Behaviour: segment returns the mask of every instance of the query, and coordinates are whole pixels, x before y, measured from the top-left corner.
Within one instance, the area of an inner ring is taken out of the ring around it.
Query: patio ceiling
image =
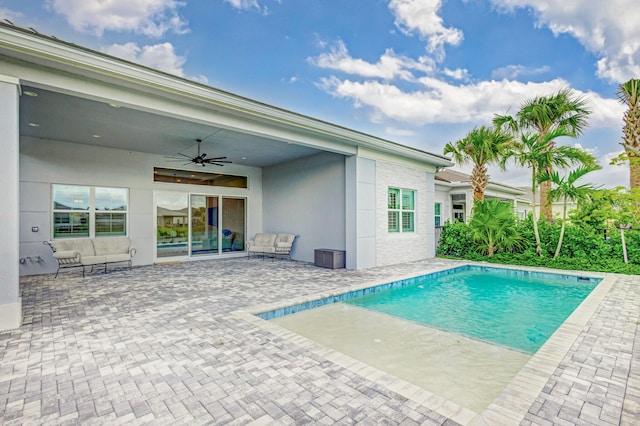
[[[323,152],[332,152],[349,156],[369,152],[419,164],[429,164],[436,168],[453,165],[448,158],[410,147],[226,92],[41,34],[34,30],[17,27],[10,23],[0,21],[0,58],[5,76],[20,83],[22,92],[20,99],[20,136],[62,141],[162,155],[184,154],[195,157],[197,150],[196,139],[203,139],[202,149],[209,157],[224,156],[235,164],[257,167],[266,167]]]
[[[170,156],[180,153],[196,156],[197,147],[196,139],[203,139],[202,152],[208,153],[208,157],[227,156],[234,164],[258,167],[265,167],[322,152],[317,149],[198,123],[84,98],[23,85],[20,100],[20,135],[40,139],[48,139]]]

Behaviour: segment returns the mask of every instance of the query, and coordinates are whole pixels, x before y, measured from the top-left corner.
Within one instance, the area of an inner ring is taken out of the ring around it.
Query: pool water
[[[471,269],[433,278],[425,277],[412,284],[374,293],[344,301],[348,304],[387,314],[392,316],[507,347],[528,353],[535,353],[597,285],[597,280],[582,280],[578,277],[571,277],[549,274],[513,274],[510,270],[491,269],[477,270]]]
[[[255,314],[284,328],[431,392],[450,401],[479,413],[488,407],[501,391],[534,355],[535,351],[543,344],[600,282],[599,278],[580,277],[473,265],[467,265],[424,275],[358,289]]]

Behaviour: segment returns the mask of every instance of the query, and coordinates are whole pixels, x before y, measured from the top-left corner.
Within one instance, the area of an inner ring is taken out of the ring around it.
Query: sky
[[[593,154],[603,168],[583,180],[604,187],[628,186],[629,176],[626,166],[613,166],[608,163],[621,152],[622,120],[626,108],[616,97],[619,84],[640,76],[640,13],[634,0],[186,0],[0,0],[0,18],[89,48],[129,60],[281,108],[440,155],[446,143],[463,138],[474,127],[490,124],[495,114],[515,114],[522,103],[539,96],[547,96],[566,88],[586,100],[591,111],[586,131],[578,139],[560,138],[557,144],[581,147]],[[528,186],[530,171],[510,165],[505,172],[490,167],[490,179],[510,186]],[[470,166],[455,166],[456,170],[470,172]]]

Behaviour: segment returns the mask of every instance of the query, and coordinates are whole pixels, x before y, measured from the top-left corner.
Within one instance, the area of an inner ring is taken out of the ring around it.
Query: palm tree
[[[632,79],[620,85],[617,93],[618,97],[622,103],[628,106],[628,110],[625,113],[623,119],[624,123],[623,128],[623,142],[620,144],[624,147],[626,156],[629,161],[630,173],[630,188],[632,189],[640,186],[640,80],[636,79]]]
[[[509,250],[518,247],[521,243],[521,237],[517,231],[513,209],[512,205],[496,199],[489,199],[484,201],[475,203],[473,214],[469,223],[469,228],[480,250],[490,256],[501,250]]]
[[[466,136],[454,143],[448,142],[444,149],[444,155],[451,154],[456,163],[462,165],[468,163],[473,163],[472,180],[472,185],[475,201],[484,201],[484,193],[489,180],[487,169],[488,165],[493,164],[500,164],[501,157],[508,151],[514,139],[506,132],[499,129],[485,126],[475,128],[468,132]]]
[[[544,175],[542,178],[543,181],[549,181],[556,186],[550,191],[549,196],[551,201],[562,200],[563,204],[563,210],[560,235],[555,253],[553,258],[556,259],[559,255],[562,244],[566,226],[567,206],[568,201],[578,202],[588,199],[590,193],[596,188],[590,184],[576,185],[576,182],[585,175],[602,167],[594,164],[583,166],[571,171],[566,177],[561,177],[556,170],[550,175]]]
[[[586,119],[590,113],[587,107],[587,102],[585,98],[573,95],[571,89],[562,89],[555,94],[545,97],[539,97],[526,101],[514,117],[506,115],[495,115],[493,122],[497,127],[509,129],[515,135],[531,132],[535,132],[540,140],[547,140],[547,150],[552,150],[555,146],[555,139],[561,136],[578,137],[587,125]],[[551,183],[547,181],[540,186],[540,195],[541,215],[550,220],[552,219],[551,206],[548,201],[548,194],[551,189]],[[548,165],[545,171],[550,175],[552,172],[552,165]],[[547,137],[552,131],[555,136],[552,138]]]
[[[555,168],[564,168],[572,164],[580,163],[585,164],[595,164],[595,160],[591,155],[580,149],[564,146],[560,146],[549,149],[549,141],[554,139],[560,135],[564,135],[566,131],[562,127],[548,131],[542,139],[537,134],[523,133],[519,141],[514,144],[513,150],[504,157],[502,167],[512,158],[517,165],[531,169],[531,208],[534,232],[536,243],[536,253],[541,256],[542,250],[535,205],[536,195],[542,177],[546,171]]]

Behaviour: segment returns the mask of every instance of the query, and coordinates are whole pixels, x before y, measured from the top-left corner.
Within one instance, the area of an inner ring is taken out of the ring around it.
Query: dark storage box
[[[341,268],[345,268],[345,251],[340,250],[326,249],[316,249],[314,254],[314,261],[315,265],[321,267],[334,269]]]

